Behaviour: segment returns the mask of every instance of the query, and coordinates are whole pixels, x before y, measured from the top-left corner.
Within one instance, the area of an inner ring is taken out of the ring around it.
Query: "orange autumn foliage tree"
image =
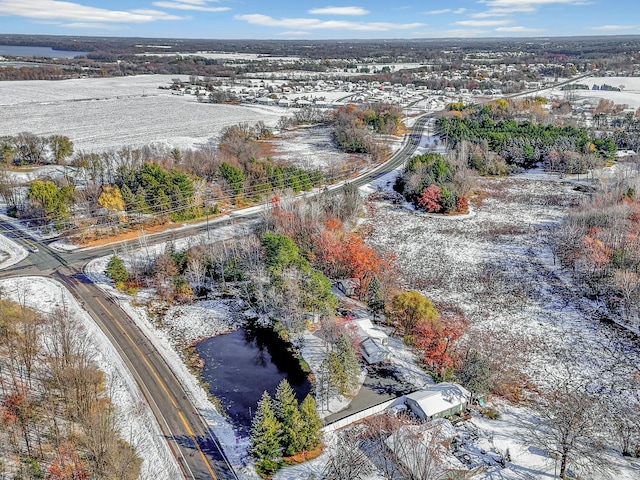
[[[364,243],[363,238],[352,232],[344,232],[341,223],[335,219],[331,219],[325,222],[325,228],[316,236],[314,244],[314,262],[321,271],[326,275],[333,278],[350,278],[355,280],[355,293],[360,298],[364,298],[370,280],[384,269],[390,267],[391,259],[383,259],[370,247]]]
[[[67,442],[60,445],[56,451],[55,457],[53,461],[50,465],[47,472],[46,480],[86,480],[89,476],[88,472],[83,463],[80,459],[73,445]]]
[[[420,352],[423,362],[443,379],[445,378],[447,370],[454,367],[456,359],[454,346],[456,341],[462,336],[466,329],[467,325],[466,321],[462,317],[456,316],[450,317],[440,317],[436,320],[432,321],[419,322],[414,329],[415,346]]]

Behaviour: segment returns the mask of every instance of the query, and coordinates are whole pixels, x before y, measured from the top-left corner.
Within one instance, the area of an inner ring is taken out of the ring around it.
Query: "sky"
[[[0,34],[35,34],[112,36],[168,38],[246,39],[368,39],[469,37],[536,37],[598,35],[640,35],[640,2],[636,0],[358,0],[127,0],[0,0]]]

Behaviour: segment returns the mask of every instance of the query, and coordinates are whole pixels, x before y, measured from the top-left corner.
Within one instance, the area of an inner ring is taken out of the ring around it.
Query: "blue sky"
[[[185,0],[0,0],[0,33],[159,37],[231,39],[332,39],[478,37],[496,37],[640,34],[640,2],[636,0],[362,0],[358,1],[322,0]]]

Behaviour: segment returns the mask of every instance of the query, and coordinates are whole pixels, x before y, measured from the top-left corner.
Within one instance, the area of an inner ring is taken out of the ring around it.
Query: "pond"
[[[204,361],[202,373],[203,379],[208,383],[211,394],[220,400],[233,424],[242,431],[250,427],[252,417],[263,391],[267,390],[273,398],[277,386],[282,379],[286,378],[296,393],[299,402],[311,391],[311,385],[296,359],[287,349],[287,345],[272,330],[261,328],[245,327],[230,333],[210,338],[196,345],[196,351]]]
[[[60,58],[73,58],[77,56],[84,56],[89,52],[60,50],[55,50],[51,47],[39,46],[14,46],[0,45],[0,55],[6,55],[20,57],[32,56],[35,57]]]

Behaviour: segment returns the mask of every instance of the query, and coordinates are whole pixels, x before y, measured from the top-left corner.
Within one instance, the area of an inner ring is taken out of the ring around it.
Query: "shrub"
[[[499,418],[500,414],[495,408],[491,407],[485,407],[481,410],[481,414],[486,417],[490,419],[495,420]]]

